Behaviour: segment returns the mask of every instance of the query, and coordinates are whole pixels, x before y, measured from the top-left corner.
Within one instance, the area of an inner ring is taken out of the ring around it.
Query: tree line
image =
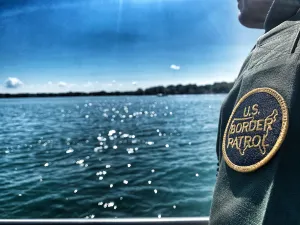
[[[138,95],[136,96],[147,95],[161,95],[159,96],[168,95],[194,94],[220,94],[229,92],[233,86],[233,82],[228,83],[226,82],[217,82],[210,85],[203,85],[197,86],[196,84],[180,85],[159,86],[147,88],[143,90],[144,89],[139,89],[135,91],[127,91],[119,92],[121,91],[109,92],[102,91],[96,92],[76,92],[54,93],[20,93],[14,94],[4,93],[0,93],[0,98],[10,98],[33,97],[60,97],[83,96],[123,96],[127,95],[131,96]]]

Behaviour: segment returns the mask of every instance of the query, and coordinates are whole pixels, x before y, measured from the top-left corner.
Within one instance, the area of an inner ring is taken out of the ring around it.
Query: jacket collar
[[[287,20],[297,13],[297,12],[300,8],[300,0],[274,0],[274,1],[268,13],[265,23],[264,28],[265,26],[265,31],[267,32],[269,31],[283,22]]]

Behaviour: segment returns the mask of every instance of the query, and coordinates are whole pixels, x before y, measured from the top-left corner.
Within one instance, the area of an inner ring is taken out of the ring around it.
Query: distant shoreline
[[[170,85],[166,87],[162,86],[157,86],[148,88],[144,90],[143,89],[139,89],[135,91],[127,91],[121,92],[117,91],[113,92],[108,92],[102,91],[85,93],[87,92],[76,92],[54,93],[20,93],[14,94],[4,93],[0,93],[0,98],[21,98],[44,97],[69,97],[92,96],[149,96],[153,95],[162,96],[170,95],[203,94],[224,94],[229,92],[233,86],[233,82],[221,82],[217,83],[217,82],[213,84],[203,85],[198,86],[194,84],[184,85]]]

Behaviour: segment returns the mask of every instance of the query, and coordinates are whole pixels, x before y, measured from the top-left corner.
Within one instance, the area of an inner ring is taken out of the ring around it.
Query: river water
[[[217,161],[215,150],[219,110],[225,95],[189,95],[160,97],[152,96],[142,97],[138,96],[128,97],[89,97],[0,99],[0,106],[0,184],[0,212],[1,218],[119,218],[136,217],[173,217],[208,216],[215,182]]]

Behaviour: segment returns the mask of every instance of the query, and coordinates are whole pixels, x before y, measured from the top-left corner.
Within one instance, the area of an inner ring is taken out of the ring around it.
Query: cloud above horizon
[[[64,88],[68,86],[69,85],[65,82],[60,81],[58,84],[59,87]]]
[[[170,69],[175,70],[180,70],[180,66],[173,64],[170,66]]]
[[[23,85],[23,82],[19,79],[14,77],[10,77],[5,81],[4,86],[7,88],[17,88]]]

